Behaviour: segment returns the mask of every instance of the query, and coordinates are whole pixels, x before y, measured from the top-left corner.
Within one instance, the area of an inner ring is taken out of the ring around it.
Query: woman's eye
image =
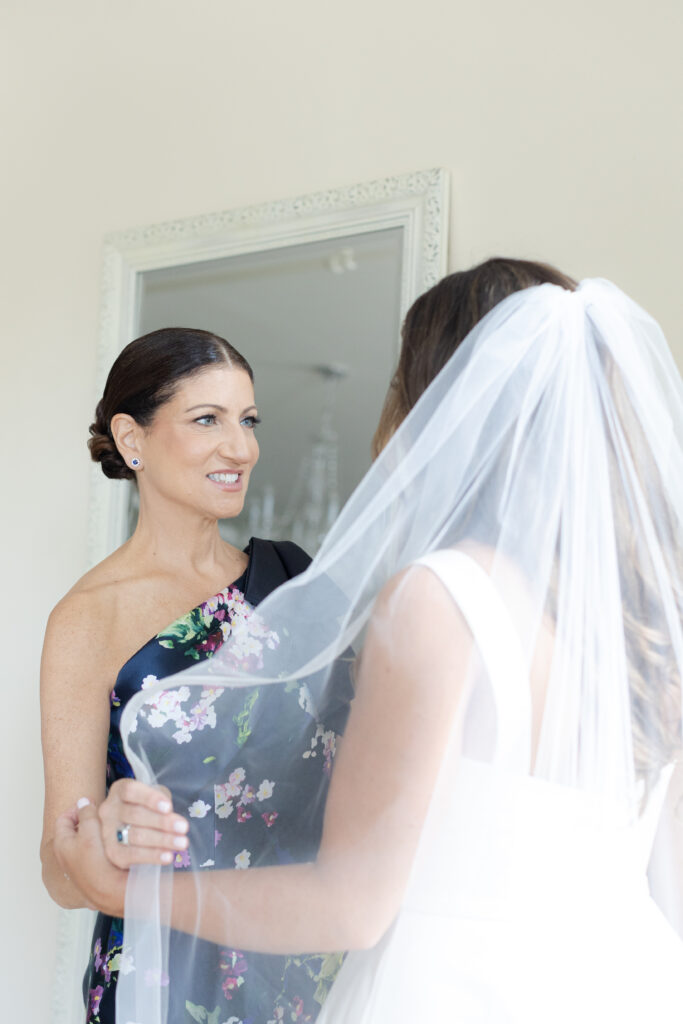
[[[193,421],[202,425],[211,425],[215,424],[216,418],[215,414],[207,414],[198,418]]]
[[[257,425],[261,423],[261,420],[258,416],[254,415],[252,416],[248,416],[241,420],[242,425],[244,425],[251,429],[252,429]]]

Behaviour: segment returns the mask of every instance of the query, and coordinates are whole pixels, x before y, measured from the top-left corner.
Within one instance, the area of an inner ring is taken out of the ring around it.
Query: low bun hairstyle
[[[97,404],[94,422],[90,425],[88,445],[92,460],[99,463],[105,475],[112,479],[134,479],[136,473],[129,468],[116,447],[111,431],[111,420],[117,413],[127,413],[142,427],[150,424],[158,408],[172,397],[181,381],[215,364],[223,364],[245,371],[253,382],[253,372],[247,360],[226,340],[207,331],[184,328],[164,328],[145,335],[129,343],[120,353],[109,372],[101,400]]]

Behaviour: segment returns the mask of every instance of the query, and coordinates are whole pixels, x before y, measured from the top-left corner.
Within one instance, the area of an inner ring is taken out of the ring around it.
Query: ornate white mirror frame
[[[445,273],[447,257],[448,182],[445,170],[431,169],[347,187],[134,229],[110,235],[105,239],[101,323],[97,365],[96,398],[100,398],[108,370],[122,347],[138,333],[142,277],[146,272],[197,264],[232,256],[245,255],[394,228],[403,230],[399,321],[417,295],[436,282]],[[92,928],[92,914],[85,911],[60,911],[57,941],[57,959],[52,1024],[82,1024],[84,1015],[80,984],[87,940]],[[88,557],[92,566],[126,539],[129,493],[127,485],[106,480],[98,467],[93,466],[89,520]]]

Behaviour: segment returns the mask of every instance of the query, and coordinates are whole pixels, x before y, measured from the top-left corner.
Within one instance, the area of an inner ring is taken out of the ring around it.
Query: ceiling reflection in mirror
[[[138,334],[176,325],[208,330],[225,338],[245,356],[254,369],[256,400],[262,423],[257,427],[261,456],[252,474],[244,509],[237,519],[220,521],[221,535],[242,548],[252,536],[295,540],[313,554],[332,521],[370,464],[370,444],[398,353],[400,325],[403,229],[396,227],[141,273],[138,294]],[[129,518],[130,529],[134,528],[137,511],[133,497]]]

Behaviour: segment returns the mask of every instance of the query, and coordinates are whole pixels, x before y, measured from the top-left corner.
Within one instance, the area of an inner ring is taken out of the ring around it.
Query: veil
[[[190,853],[176,869],[145,866],[131,870],[126,903],[124,959],[117,992],[117,1018],[124,1024],[173,1024],[173,991],[200,977],[204,1000],[187,999],[185,1020],[236,1024],[229,997],[247,971],[266,971],[268,957],[279,955],[305,971],[311,949],[319,949],[316,999],[322,1006],[343,958],[343,933],[307,937],[305,913],[296,914],[297,869],[315,861],[325,836],[325,805],[356,710],[369,636],[398,657],[427,632],[436,657],[450,645],[441,608],[423,607],[425,556],[446,550],[465,555],[489,588],[482,630],[454,619],[452,633],[470,637],[458,703],[439,758],[497,767],[507,776],[550,785],[548,792],[578,793],[622,834],[629,829],[646,836],[645,861],[659,821],[656,886],[672,922],[677,915],[674,833],[680,833],[680,793],[665,797],[673,765],[681,758],[683,439],[683,386],[656,321],[609,282],[587,279],[573,292],[547,284],[517,292],[496,306],[471,332],[411,411],[353,494],[308,570],[268,596],[249,618],[235,614],[214,657],[140,691],[124,710],[121,728],[127,755],[138,779],[170,788],[175,809],[190,816]],[[238,809],[259,810],[265,833],[287,785],[293,794],[315,757],[322,768],[300,802],[284,853],[280,839],[255,850],[240,847]],[[518,690],[495,686],[492,656],[505,639],[504,620],[522,669]],[[382,845],[385,820],[381,814],[356,846],[339,852],[339,872]],[[459,860],[455,854],[438,878],[417,849],[406,893],[426,876],[443,894]],[[282,997],[264,1023],[305,1019],[284,979]],[[231,886],[259,876],[267,887],[270,869],[280,873],[252,904]],[[292,949],[271,936],[276,913],[291,913]],[[427,812],[439,844],[449,826],[447,801],[436,818]],[[178,923],[174,915],[191,889],[191,914]],[[432,669],[412,681],[417,691],[429,693]],[[214,836],[231,831],[237,837],[228,854]],[[384,939],[376,948],[372,977],[376,977]],[[400,913],[408,897],[399,893],[393,913]],[[282,782],[272,788],[273,756]],[[665,803],[673,809],[667,824],[660,812]]]

